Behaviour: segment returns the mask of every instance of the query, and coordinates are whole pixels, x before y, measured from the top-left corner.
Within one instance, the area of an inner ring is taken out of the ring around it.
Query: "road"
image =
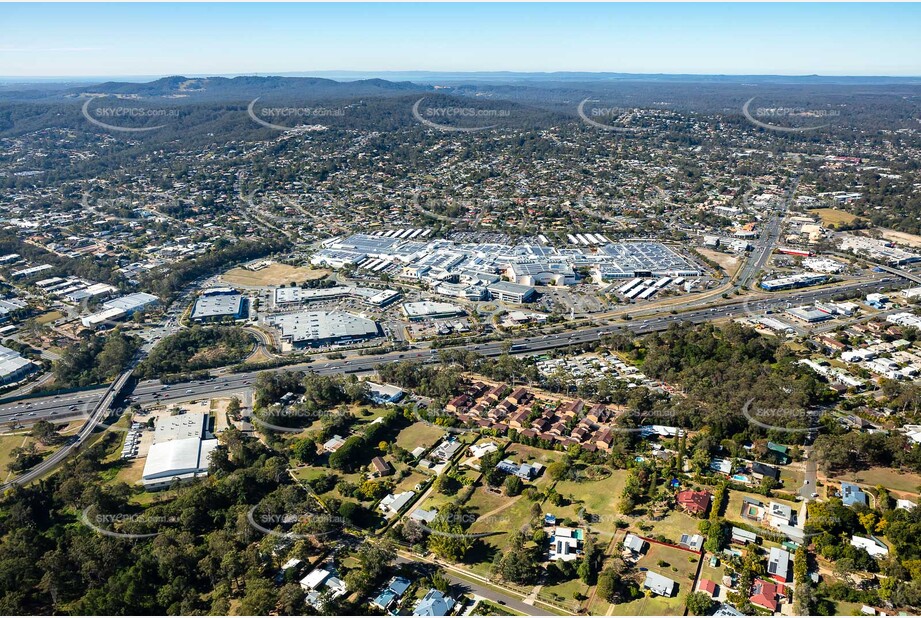
[[[547,615],[547,612],[525,603],[520,599],[498,591],[478,582],[474,576],[462,577],[456,574],[456,567],[427,559],[415,557],[411,559],[401,556],[397,557],[396,562],[400,564],[410,564],[421,565],[430,567],[436,565],[441,566],[443,572],[450,583],[464,593],[473,594],[505,606],[517,612],[531,616]]]
[[[685,322],[697,323],[744,315],[749,307],[746,301],[730,299],[718,307],[696,309],[674,315],[670,314],[587,328],[568,333],[532,336],[511,340],[514,355],[532,354],[556,348],[596,342],[601,336],[618,332],[642,334],[664,330],[674,323]],[[41,419],[59,421],[69,418],[85,417],[85,412],[93,407],[106,389],[102,388],[57,396],[30,397],[0,404],[0,424],[15,421],[22,423],[35,422]],[[207,396],[237,392],[248,389],[260,371],[226,374],[209,380],[172,385],[164,385],[157,380],[140,381],[130,394],[133,401],[142,405],[158,401],[169,402],[190,400]],[[308,364],[292,365],[272,370],[309,370],[323,375],[349,373],[369,373],[379,364],[403,361],[435,362],[439,352],[428,348],[328,361],[319,360]],[[861,282],[838,287],[800,291],[757,301],[753,306],[758,309],[783,308],[789,303],[809,303],[834,297],[846,292],[872,291],[878,288],[878,282]],[[488,357],[500,356],[509,340],[459,346]]]

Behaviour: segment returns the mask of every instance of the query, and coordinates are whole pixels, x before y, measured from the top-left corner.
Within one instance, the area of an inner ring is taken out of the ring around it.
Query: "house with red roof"
[[[760,579],[756,579],[752,588],[752,593],[749,600],[754,605],[768,610],[772,612],[776,612],[779,605],[777,597],[782,587],[775,584]]]
[[[677,505],[690,514],[697,516],[703,516],[707,511],[709,507],[711,499],[711,494],[706,491],[683,490],[676,495]]]
[[[705,578],[700,581],[698,588],[700,592],[704,592],[710,595],[711,598],[716,597],[717,584],[711,580]]]

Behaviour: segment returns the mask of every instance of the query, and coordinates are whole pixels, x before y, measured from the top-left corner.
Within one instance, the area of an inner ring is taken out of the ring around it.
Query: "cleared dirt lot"
[[[235,268],[222,275],[221,279],[228,284],[243,286],[274,286],[287,285],[293,282],[299,283],[304,281],[320,279],[328,275],[331,271],[323,269],[311,269],[275,263],[264,268],[254,271],[243,268]]]

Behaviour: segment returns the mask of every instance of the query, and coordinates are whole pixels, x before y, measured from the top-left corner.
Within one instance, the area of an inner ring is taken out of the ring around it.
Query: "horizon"
[[[225,76],[263,74],[344,73],[618,73],[635,75],[889,77],[921,77],[921,6],[901,4],[655,4],[403,4],[169,4],[57,4],[53,11],[41,4],[11,3],[0,6],[8,31],[6,43],[0,47],[0,74],[4,80],[48,80],[172,76]]]
[[[325,79],[343,82],[378,79],[395,82],[406,81],[412,76],[450,81],[452,77],[480,76],[484,78],[495,77],[517,77],[526,76],[551,79],[555,76],[582,76],[599,79],[614,75],[627,78],[728,78],[773,78],[795,80],[820,79],[825,80],[896,80],[903,81],[921,79],[921,73],[914,75],[835,74],[729,73],[631,73],[612,71],[531,71],[477,70],[465,71],[413,70],[386,71],[338,70],[305,71],[224,73],[198,73],[192,72],[143,75],[22,75],[0,75],[0,83],[15,84],[43,83],[58,84],[73,82],[99,83],[103,81],[134,83],[149,83],[164,79],[180,77],[191,79],[203,79],[220,78],[232,79],[242,77]]]

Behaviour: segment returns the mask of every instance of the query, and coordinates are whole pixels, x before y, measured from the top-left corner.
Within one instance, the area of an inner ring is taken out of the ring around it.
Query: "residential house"
[[[378,596],[370,604],[383,611],[387,611],[396,604],[412,583],[403,577],[394,577],[388,583]]]
[[[872,535],[867,537],[863,536],[853,535],[850,544],[855,547],[863,549],[872,556],[876,558],[887,556],[889,552],[888,546],[876,537]]]
[[[629,550],[638,555],[643,553],[646,543],[642,538],[632,533],[626,535],[623,541],[624,548]]]
[[[378,505],[378,509],[382,511],[387,518],[395,516],[410,502],[415,494],[412,490],[396,494],[389,494],[382,499]]]
[[[841,482],[840,496],[844,505],[846,506],[863,505],[867,505],[867,496],[858,486],[847,482]]]
[[[717,584],[711,580],[704,578],[700,580],[698,587],[698,591],[708,594],[711,598],[715,598],[717,595]]]
[[[767,571],[770,577],[781,583],[785,583],[790,581],[790,575],[791,557],[788,551],[774,547],[770,549]]]
[[[389,475],[394,472],[393,468],[390,463],[379,456],[376,456],[371,460],[372,474],[379,477]]]
[[[443,593],[435,589],[430,589],[423,598],[419,602],[413,612],[412,616],[447,616],[453,608],[455,601],[452,597],[445,596]]]
[[[754,533],[734,526],[731,530],[731,542],[743,545],[753,544],[757,543],[757,535]]]
[[[753,478],[759,481],[766,477],[776,481],[780,481],[780,470],[772,466],[758,462],[753,462],[750,467]]]
[[[752,604],[772,612],[776,612],[779,605],[777,601],[777,597],[781,588],[776,584],[765,581],[760,579],[756,579],[753,586],[749,599]]]
[[[709,507],[711,498],[711,494],[706,491],[701,491],[686,490],[678,492],[676,496],[677,505],[691,515],[700,516],[705,515]]]
[[[575,560],[580,557],[582,541],[584,537],[584,531],[580,528],[572,528],[557,526],[550,538],[550,544],[549,555],[550,561],[555,561],[559,559],[566,561],[570,561]]]
[[[647,571],[645,579],[643,584],[643,588],[649,590],[653,593],[660,596],[669,597],[674,595],[678,583],[664,576],[652,571]]]

